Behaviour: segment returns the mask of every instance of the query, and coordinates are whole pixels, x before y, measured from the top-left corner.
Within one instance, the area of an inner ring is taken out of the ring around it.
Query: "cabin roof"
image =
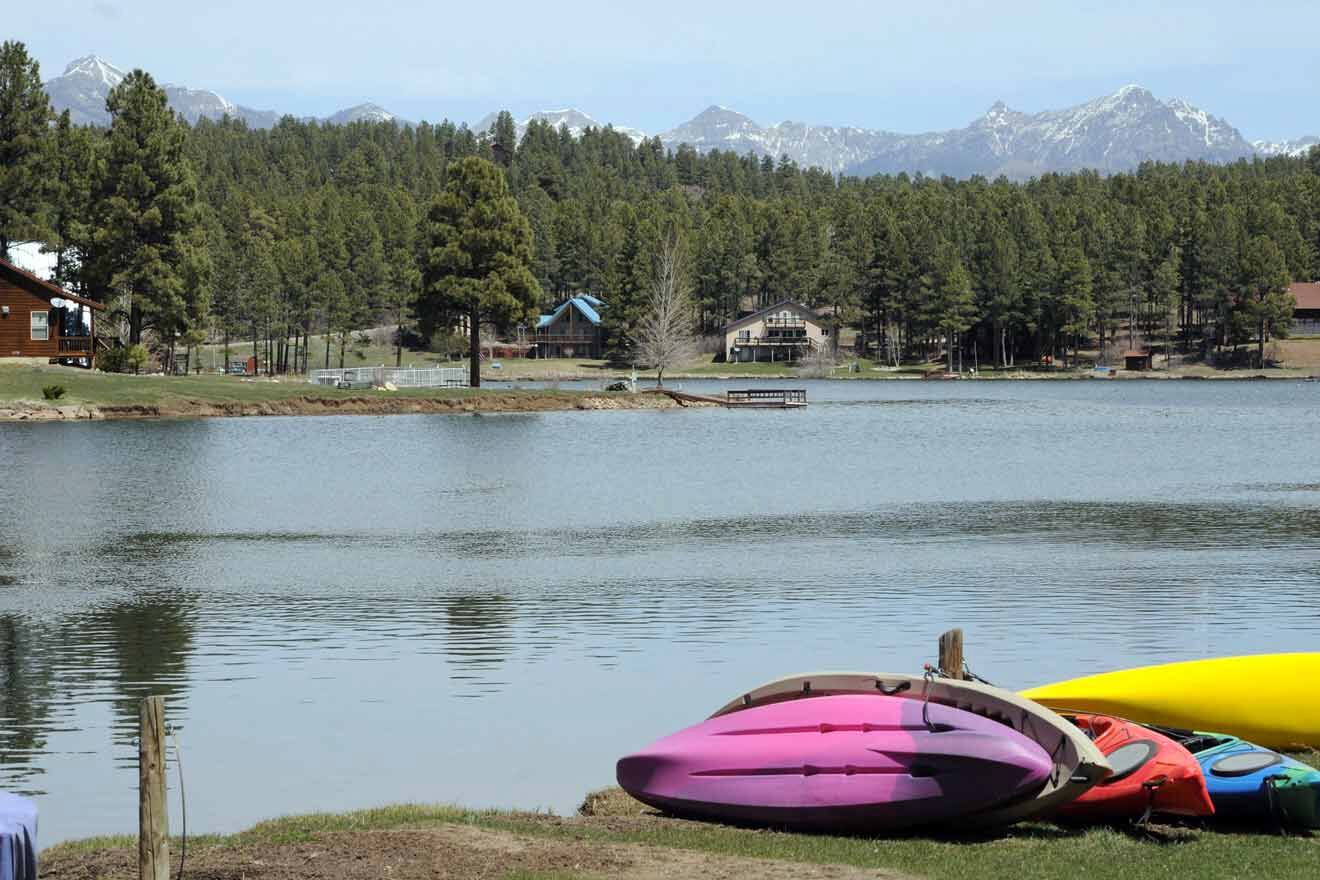
[[[597,309],[605,305],[603,301],[593,296],[586,294],[580,294],[565,301],[550,314],[541,315],[537,324],[538,328],[549,326],[570,306],[575,307],[592,325],[601,325],[601,318]]]
[[[751,324],[769,314],[787,307],[796,311],[813,323],[821,325],[821,318],[809,308],[795,301],[786,299],[775,304],[733,321],[725,325],[724,330],[726,334],[743,326]]]
[[[45,280],[4,259],[0,259],[0,277],[5,277],[17,286],[45,299],[63,298],[102,312],[105,308],[103,304],[73,294],[53,283]]]
[[[1320,310],[1320,282],[1302,283],[1298,282],[1290,285],[1290,292],[1296,297],[1296,310]]]

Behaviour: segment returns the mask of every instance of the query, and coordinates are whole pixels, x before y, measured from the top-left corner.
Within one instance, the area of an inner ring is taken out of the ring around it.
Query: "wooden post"
[[[139,880],[169,880],[168,817],[166,795],[166,766],[164,701],[162,697],[146,697],[140,705],[139,755]]]
[[[944,633],[939,637],[939,667],[949,677],[955,679],[964,679],[963,631],[959,628],[955,628]]]

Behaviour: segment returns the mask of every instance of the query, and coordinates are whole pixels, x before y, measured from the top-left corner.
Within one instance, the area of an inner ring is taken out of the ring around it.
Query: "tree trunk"
[[[329,369],[331,346],[331,334],[327,326],[325,336],[325,350],[324,369]]]
[[[479,313],[474,307],[469,316],[469,354],[470,358],[469,371],[469,383],[472,388],[480,388],[480,334]]]
[[[1263,369],[1263,350],[1265,338],[1265,322],[1262,320],[1258,322],[1258,336],[1257,369]]]
[[[130,307],[129,345],[135,345],[141,342],[142,316],[140,308],[135,301]]]
[[[402,336],[404,328],[400,322],[396,331],[396,368],[401,367],[402,345]]]

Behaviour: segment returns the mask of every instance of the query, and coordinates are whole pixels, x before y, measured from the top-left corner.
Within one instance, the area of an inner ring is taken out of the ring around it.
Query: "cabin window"
[[[737,339],[741,342],[745,342],[750,340],[750,330],[740,330],[737,335]]]
[[[49,341],[49,316],[47,312],[39,312],[35,311],[31,313],[31,339],[34,341]]]

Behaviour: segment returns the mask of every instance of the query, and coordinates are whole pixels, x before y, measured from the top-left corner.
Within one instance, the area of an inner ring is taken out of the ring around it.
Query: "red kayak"
[[[1144,817],[1148,812],[1188,816],[1209,816],[1215,813],[1201,768],[1196,758],[1180,744],[1166,736],[1135,723],[1103,715],[1067,715],[1069,719],[1088,735],[1113,766],[1113,774],[1060,809],[1057,816],[1068,819],[1101,821]]]

